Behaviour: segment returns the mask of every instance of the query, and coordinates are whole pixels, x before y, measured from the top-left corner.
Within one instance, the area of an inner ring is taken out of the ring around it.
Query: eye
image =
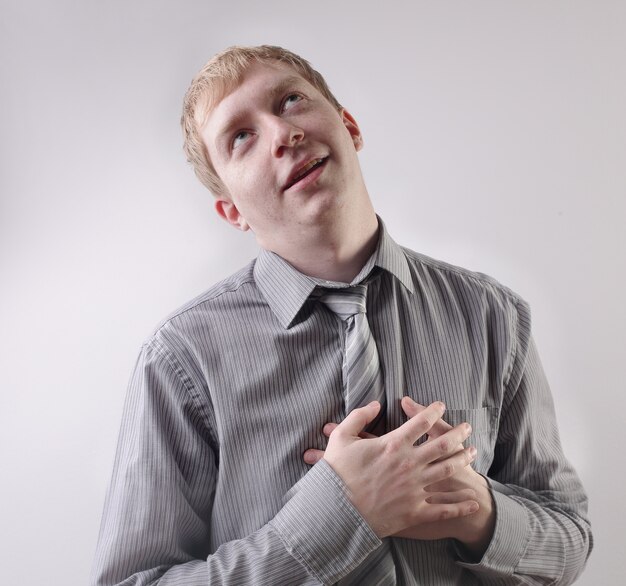
[[[285,111],[289,109],[294,105],[303,99],[299,94],[289,94],[284,98],[282,105],[282,111]]]
[[[232,148],[235,149],[242,145],[249,137],[250,133],[246,131],[240,131],[233,137]]]

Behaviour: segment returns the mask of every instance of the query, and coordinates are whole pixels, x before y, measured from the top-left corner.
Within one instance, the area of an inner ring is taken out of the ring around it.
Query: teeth
[[[301,177],[307,173],[311,168],[320,163],[323,159],[317,159],[310,162],[301,169],[295,179],[294,182],[298,181]]]

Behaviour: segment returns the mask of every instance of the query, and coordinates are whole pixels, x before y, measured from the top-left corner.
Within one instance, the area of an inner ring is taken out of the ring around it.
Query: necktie
[[[343,372],[346,414],[377,399],[382,405],[378,418],[368,426],[368,431],[376,429],[381,432],[385,403],[385,396],[377,349],[366,316],[366,305],[367,285],[362,284],[340,289],[325,289],[319,299],[344,322],[346,327]]]
[[[345,323],[346,330],[343,369],[346,414],[358,407],[363,406],[374,400],[381,402],[381,410],[375,421],[368,426],[367,431],[381,435],[384,431],[384,415],[386,403],[382,376],[378,354],[366,315],[367,283],[354,286],[340,289],[324,289],[319,299]],[[340,586],[390,586],[396,584],[395,566],[390,548],[389,540],[385,539],[380,547],[369,555],[358,567],[340,581]]]

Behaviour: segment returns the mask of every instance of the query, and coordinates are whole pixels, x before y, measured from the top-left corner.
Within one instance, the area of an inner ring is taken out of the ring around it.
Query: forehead
[[[259,108],[267,106],[274,99],[293,88],[304,86],[310,92],[317,92],[314,87],[289,65],[278,62],[272,63],[254,62],[245,70],[240,79],[234,82],[231,87],[225,87],[221,99],[217,99],[213,105],[209,107],[204,119],[199,126],[210,153],[215,147],[214,141],[234,124]]]
[[[226,88],[221,98],[213,107],[209,113],[209,116],[218,109],[235,109],[241,107],[245,107],[245,103],[250,103],[256,98],[260,98],[259,102],[268,97],[274,97],[274,95],[287,90],[293,85],[302,84],[309,85],[307,81],[292,68],[288,65],[278,62],[273,63],[253,62],[230,87]]]
[[[238,66],[229,73],[223,76],[219,76],[212,79],[209,88],[204,90],[204,95],[199,97],[195,111],[196,122],[202,127],[208,116],[222,101],[238,91],[242,86],[247,85],[256,77],[263,76],[269,80],[286,76],[306,82],[302,76],[296,69],[285,63],[274,60],[268,62],[253,60],[245,65]]]

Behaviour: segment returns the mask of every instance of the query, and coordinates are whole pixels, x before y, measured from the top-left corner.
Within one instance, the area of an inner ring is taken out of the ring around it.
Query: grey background
[[[0,24],[0,318],[1,404],[0,409],[2,584],[86,584],[113,457],[126,384],[143,339],[164,315],[241,266],[256,254],[255,240],[230,228],[213,214],[212,201],[184,160],[178,123],[182,97],[192,76],[213,53],[231,44],[279,43],[310,59],[360,123],[366,141],[361,160],[372,199],[396,240],[423,253],[492,275],[524,296],[533,308],[535,334],[556,401],[563,442],[590,493],[596,548],[580,584],[623,584],[624,455],[625,271],[626,119],[626,3],[619,1],[313,2],[42,1],[2,1]]]

